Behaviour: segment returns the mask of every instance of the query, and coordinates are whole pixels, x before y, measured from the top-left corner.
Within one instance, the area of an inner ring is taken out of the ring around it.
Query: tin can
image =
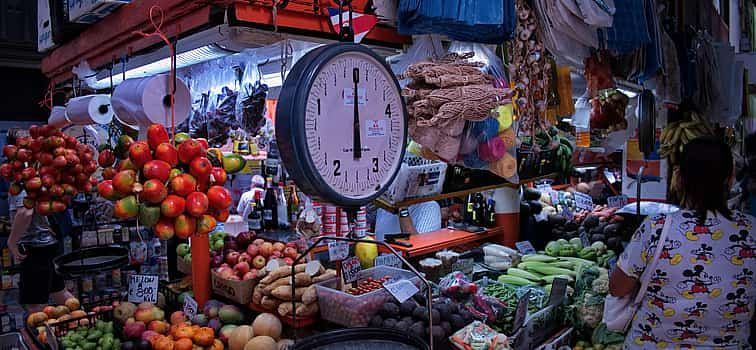
[[[334,223],[330,223],[328,224],[323,224],[323,231],[322,231],[324,235],[336,235],[337,231],[337,225]]]
[[[313,203],[313,208],[315,211],[317,216],[318,216],[322,217],[323,213],[323,207],[320,203],[316,202]]]
[[[325,224],[334,224],[336,223],[337,215],[336,213],[325,213],[323,216],[323,220],[321,221]]]
[[[367,236],[367,231],[368,233],[367,227],[358,227],[354,229],[353,236],[356,238],[363,238]]]
[[[332,206],[328,205],[330,206],[325,206],[324,212],[327,214],[330,213],[336,214],[337,212],[337,208],[336,206]]]
[[[355,221],[355,227],[358,228],[367,228],[368,224],[366,219],[359,220],[359,219]]]
[[[338,237],[343,237],[347,235],[351,232],[350,226],[347,222],[347,224],[340,224],[339,227]]]

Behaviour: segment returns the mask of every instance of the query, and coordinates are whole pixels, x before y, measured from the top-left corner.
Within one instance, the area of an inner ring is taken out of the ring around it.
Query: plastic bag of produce
[[[455,271],[442,278],[439,282],[439,287],[442,294],[443,295],[447,296],[459,301],[462,300],[467,300],[469,296],[476,294],[478,290],[478,286],[469,280],[465,274],[459,271]]]
[[[452,343],[457,349],[470,350],[504,350],[511,349],[507,337],[503,334],[497,332],[480,321],[474,321],[474,322],[455,333],[451,338]]]
[[[398,75],[404,73],[410,65],[430,57],[434,58],[443,56],[445,53],[440,36],[435,34],[424,34],[422,35],[414,35],[412,44],[396,63],[391,65],[393,72]],[[399,83],[403,86],[406,85],[407,81],[402,81]]]
[[[262,76],[257,62],[258,58],[254,55],[250,55],[244,67],[244,74],[241,80],[239,95],[236,101],[235,111],[236,121],[248,135],[256,135],[266,124],[265,116],[266,98],[269,87],[261,82]]]

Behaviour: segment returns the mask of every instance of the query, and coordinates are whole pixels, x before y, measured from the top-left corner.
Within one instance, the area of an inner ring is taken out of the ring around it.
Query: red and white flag
[[[352,12],[352,21],[354,36],[354,42],[359,44],[366,35],[377,23],[378,19],[376,16],[354,12]],[[339,34],[341,29],[339,23],[339,10],[335,8],[328,8],[332,25],[336,33]],[[345,25],[348,25],[349,21],[349,15],[348,11],[342,12],[342,20]]]

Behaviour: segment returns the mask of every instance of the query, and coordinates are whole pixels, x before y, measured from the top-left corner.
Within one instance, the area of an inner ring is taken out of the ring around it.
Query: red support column
[[[519,194],[516,188],[505,187],[495,190],[494,195],[494,199],[496,203],[495,215],[496,226],[502,229],[502,233],[493,239],[496,243],[510,247],[515,247],[515,243],[519,240],[520,228],[520,205]]]
[[[191,236],[192,273],[192,286],[194,293],[194,299],[197,301],[199,309],[203,308],[205,303],[209,300],[211,292],[210,267],[209,240],[209,234]]]

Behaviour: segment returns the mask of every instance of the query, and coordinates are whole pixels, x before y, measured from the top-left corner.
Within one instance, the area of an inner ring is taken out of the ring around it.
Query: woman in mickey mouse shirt
[[[620,258],[610,280],[610,293],[618,298],[628,295],[637,288],[642,275],[652,273],[644,298],[635,316],[625,342],[625,349],[751,349],[748,339],[756,294],[756,281],[753,276],[756,269],[756,237],[752,234],[756,219],[749,215],[727,209],[728,189],[732,182],[733,158],[728,146],[719,140],[711,138],[699,138],[688,144],[682,156],[680,176],[686,195],[682,210],[666,215],[650,216],[636,232]],[[655,255],[656,249],[662,249],[659,260],[652,271],[645,270]],[[664,243],[658,240],[666,223],[672,223]]]

